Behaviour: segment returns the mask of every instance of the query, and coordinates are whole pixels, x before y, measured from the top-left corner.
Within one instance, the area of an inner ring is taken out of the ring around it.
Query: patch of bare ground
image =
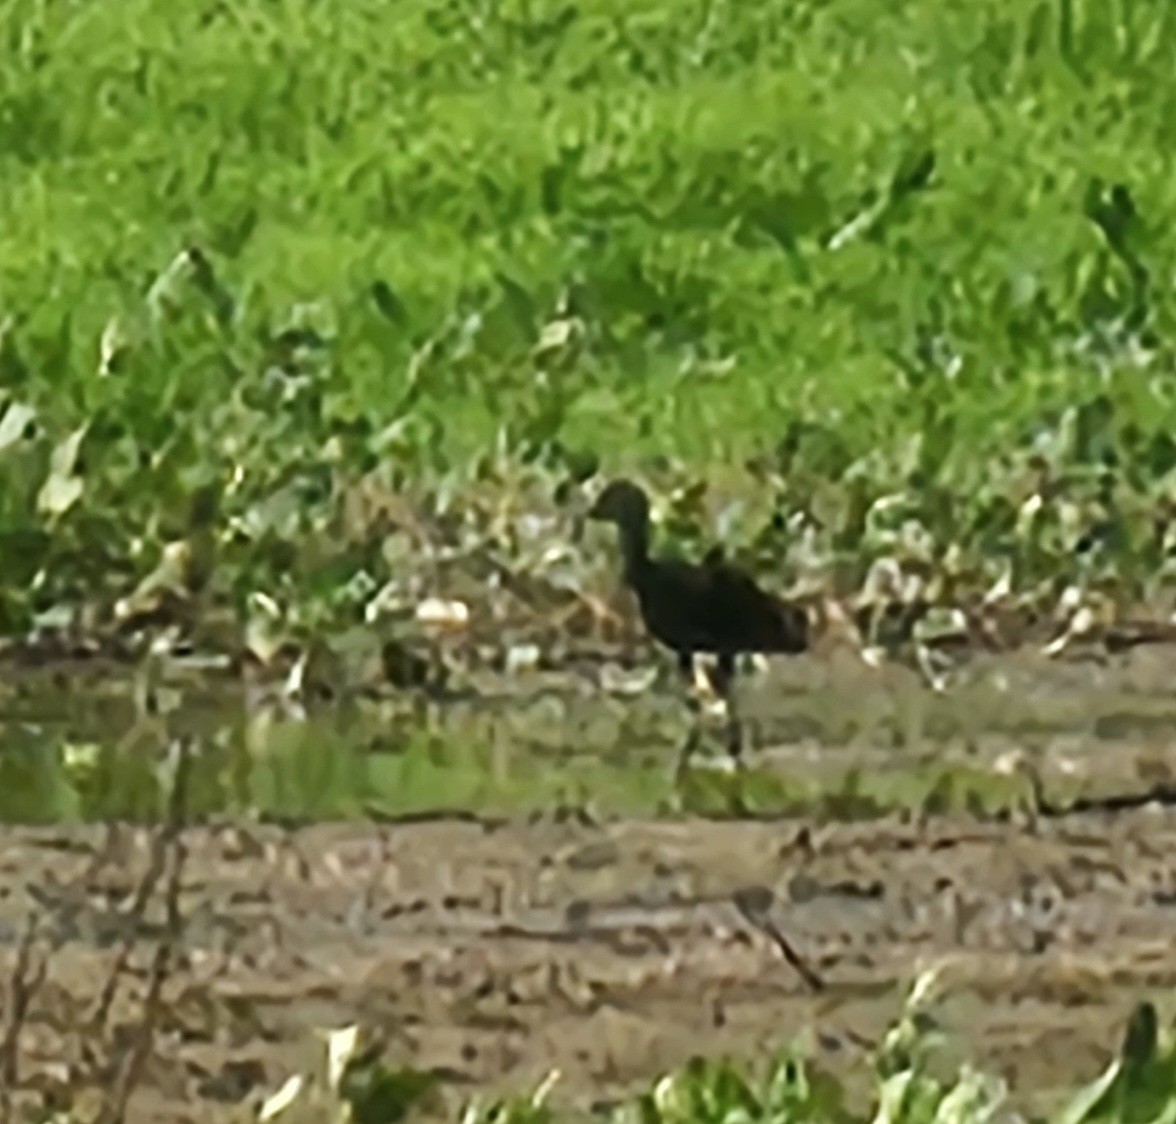
[[[126,1120],[224,1120],[233,1105],[257,1100],[322,1050],[313,1030],[359,1021],[385,1034],[391,1057],[439,1072],[455,1102],[478,1090],[519,1088],[559,1066],[558,1096],[578,1104],[620,1095],[699,1052],[759,1057],[812,1027],[821,1061],[848,1070],[893,1019],[914,972],[942,957],[949,959],[941,1015],[959,1050],[1035,1095],[1093,1075],[1115,1046],[1118,1024],[1135,1000],[1176,984],[1176,813],[1146,809],[1124,814],[1000,824],[941,820],[850,825],[788,822],[629,821],[597,825],[569,819],[497,824],[439,822],[392,826],[194,827],[184,832],[186,855],[171,908],[165,892],[136,908],[159,852],[159,833],[134,828],[5,829],[0,837],[0,967],[6,1011],[26,999],[11,1064],[21,1104],[70,1096],[100,1104],[112,1070],[85,1063],[86,1033],[119,957],[126,960],[101,1035],[117,1072],[141,1045],[140,1025],[175,908],[181,920]],[[765,929],[775,925],[827,985],[814,993],[785,961]],[[36,938],[25,940],[27,917],[37,917]],[[26,985],[44,959],[41,986]]]

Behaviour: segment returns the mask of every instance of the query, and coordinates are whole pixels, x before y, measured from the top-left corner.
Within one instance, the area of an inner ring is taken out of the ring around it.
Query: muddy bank
[[[440,1071],[454,1100],[488,1088],[517,1088],[557,1066],[564,1075],[557,1095],[579,1105],[621,1094],[700,1051],[757,1057],[815,1027],[817,1052],[833,1067],[849,1067],[893,1018],[914,972],[943,955],[953,960],[941,1016],[958,1050],[1003,1073],[1027,1097],[1091,1076],[1114,1048],[1118,1022],[1140,994],[1163,995],[1176,981],[1176,813],[1145,812],[1026,825],[980,825],[965,820],[859,825],[634,820],[606,825],[545,821],[487,828],[474,824],[191,829],[182,895],[183,933],[136,1119],[220,1119],[227,1104],[271,1090],[320,1049],[311,1029],[361,1021],[386,1032],[393,1056]],[[49,1084],[127,931],[124,912],[148,857],[147,834],[139,829],[7,829],[0,840],[0,972],[7,981],[25,916],[36,909],[50,956],[48,978],[26,1021],[21,1071],[26,1085]],[[748,886],[772,891],[771,916],[829,983],[814,996],[732,901]],[[133,1021],[163,909],[156,903],[133,938],[134,976],[112,1019]]]

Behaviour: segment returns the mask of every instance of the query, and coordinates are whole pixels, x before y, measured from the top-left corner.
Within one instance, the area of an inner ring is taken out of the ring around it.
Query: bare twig
[[[733,902],[743,917],[772,940],[789,964],[798,974],[812,991],[817,992],[824,990],[825,982],[808,964],[770,917],[769,912],[774,899],[772,892],[765,887],[750,887],[737,891],[733,896]]]
[[[144,1066],[151,1052],[162,1006],[162,991],[171,969],[182,934],[182,918],[179,902],[187,850],[183,837],[187,811],[187,795],[191,758],[191,744],[185,739],[174,746],[177,758],[167,818],[159,833],[164,859],[171,858],[165,892],[166,923],[156,947],[142,1009],[142,1016],[134,1042],[123,1060],[100,1118],[101,1124],[123,1124],[130,1098],[141,1079]]]
[[[119,821],[110,821],[105,828],[105,837],[102,845],[93,851],[90,861],[76,880],[76,885],[84,887],[91,884],[105,868],[113,862],[121,849],[123,827]]]
[[[102,1033],[117,994],[119,984],[125,972],[137,935],[142,929],[147,907],[166,866],[170,847],[169,820],[153,839],[149,864],[140,881],[125,915],[126,922],[120,947],[88,1021],[87,1037],[98,1038]]]
[[[4,1034],[0,1046],[0,1123],[9,1124],[12,1109],[11,1094],[19,1079],[19,1041],[31,1001],[43,983],[46,975],[48,956],[42,955],[33,968],[33,951],[38,931],[38,918],[36,912],[30,912],[20,943],[8,988],[8,997],[5,1007]]]

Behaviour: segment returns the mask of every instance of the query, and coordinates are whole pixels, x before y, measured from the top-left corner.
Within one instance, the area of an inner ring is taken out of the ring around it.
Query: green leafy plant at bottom
[[[793,1047],[757,1080],[731,1061],[695,1058],[678,1071],[656,1081],[650,1089],[604,1112],[608,1124],[959,1124],[1024,1119],[1011,1106],[1006,1082],[966,1064],[948,1081],[931,1075],[930,1057],[940,1035],[932,1006],[942,990],[945,962],[917,977],[900,1017],[884,1037],[873,1059],[874,1106],[870,1117],[852,1108],[840,1080],[807,1064],[800,1047]],[[294,1075],[260,1106],[259,1121],[393,1124],[426,1107],[439,1079],[427,1071],[386,1065],[370,1047],[363,1048],[357,1026],[328,1032],[324,1072],[316,1076]],[[1070,1094],[1048,1118],[1048,1124],[1176,1124],[1176,1034],[1160,1030],[1155,1005],[1145,1000],[1133,1010],[1118,1054],[1095,1080]],[[460,1124],[551,1124],[569,1115],[548,1101],[561,1075],[555,1069],[529,1094],[467,1104],[460,1116]]]

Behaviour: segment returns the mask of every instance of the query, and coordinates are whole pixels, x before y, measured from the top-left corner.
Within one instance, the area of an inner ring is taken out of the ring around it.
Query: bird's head
[[[648,497],[640,486],[626,479],[618,479],[609,483],[599,495],[588,513],[588,518],[613,523],[624,532],[643,534],[648,524],[650,508]]]

